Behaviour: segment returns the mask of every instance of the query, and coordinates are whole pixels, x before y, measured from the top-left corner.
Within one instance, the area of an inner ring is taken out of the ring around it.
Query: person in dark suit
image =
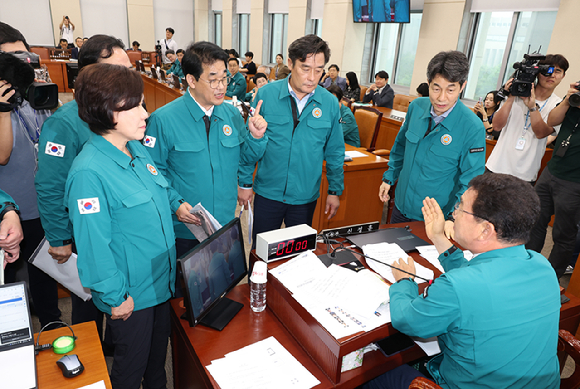
[[[79,51],[82,46],[84,42],[83,38],[79,37],[77,37],[75,41],[77,47],[74,47],[71,51],[71,58],[74,59],[78,59]]]
[[[340,87],[343,92],[346,88],[346,78],[340,77],[339,74],[339,67],[335,64],[331,64],[328,71],[319,84],[326,88],[332,85],[336,85]]]
[[[388,83],[389,76],[387,72],[382,70],[378,72],[375,76],[375,83],[370,86],[367,90],[363,98],[363,103],[369,103],[372,101],[374,105],[382,107],[393,108],[394,92]]]

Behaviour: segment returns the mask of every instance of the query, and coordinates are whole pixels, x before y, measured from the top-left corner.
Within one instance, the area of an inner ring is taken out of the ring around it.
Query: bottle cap
[[[266,283],[267,281],[267,265],[265,262],[261,261],[257,261],[254,265],[252,273],[250,278],[251,282],[256,283]]]

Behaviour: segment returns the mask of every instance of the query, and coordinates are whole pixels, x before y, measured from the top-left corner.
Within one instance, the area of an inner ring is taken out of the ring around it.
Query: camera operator
[[[496,173],[510,174],[533,184],[536,180],[537,176],[545,150],[548,136],[558,131],[559,127],[554,128],[545,123],[549,114],[561,99],[553,93],[555,89],[562,80],[569,66],[568,61],[561,55],[547,55],[545,59],[540,61],[538,65],[549,65],[554,67],[551,75],[537,74],[537,83],[531,85],[530,97],[517,97],[512,93],[502,104],[499,110],[495,113],[493,126],[495,131],[501,131],[501,135],[486,164],[486,170]],[[508,91],[512,89],[513,77],[505,84],[504,89]]]
[[[577,130],[580,122],[580,108],[570,102],[570,97],[578,92],[580,82],[572,83],[564,99],[549,115],[548,124],[552,126],[562,125],[554,144],[554,149],[552,157],[536,183],[535,189],[540,199],[541,209],[539,218],[531,233],[529,241],[525,248],[540,252],[544,244],[547,231],[547,226],[553,214],[555,216],[552,232],[554,244],[548,259],[554,268],[558,277],[563,275],[574,251],[580,215],[580,134]]]
[[[4,76],[8,80],[0,80],[0,101],[1,105],[0,120],[0,188],[13,198],[20,208],[24,238],[20,244],[22,261],[15,262],[6,266],[6,282],[15,282],[17,277],[26,279],[25,273],[28,272],[28,284],[36,312],[42,325],[61,318],[57,303],[58,299],[55,281],[36,267],[28,263],[29,258],[44,236],[37,204],[37,195],[34,184],[37,163],[38,143],[42,124],[52,113],[48,110],[34,110],[27,101],[23,99],[21,105],[13,104],[10,100],[15,94],[15,90],[9,90],[15,85],[21,94],[34,81],[34,69],[6,52],[29,52],[29,47],[21,33],[9,25],[0,22],[0,50],[5,52],[1,54],[0,78]],[[54,282],[53,294],[49,289]]]

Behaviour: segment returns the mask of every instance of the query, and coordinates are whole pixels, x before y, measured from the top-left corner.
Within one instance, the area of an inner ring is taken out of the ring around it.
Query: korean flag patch
[[[155,147],[156,139],[155,137],[147,135],[143,140],[143,145],[148,147],[153,148]]]
[[[63,157],[64,155],[66,146],[59,144],[51,142],[47,142],[45,150],[45,154],[54,156],[59,157]]]
[[[100,212],[100,208],[99,199],[96,197],[92,198],[82,199],[77,200],[79,211],[81,215],[86,214],[96,213]]]

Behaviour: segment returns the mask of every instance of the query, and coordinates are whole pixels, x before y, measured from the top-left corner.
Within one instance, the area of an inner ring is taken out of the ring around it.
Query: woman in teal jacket
[[[360,147],[360,138],[358,126],[356,122],[355,118],[350,108],[342,102],[343,92],[341,88],[336,85],[331,85],[326,89],[331,93],[337,97],[340,107],[340,121],[343,132],[344,141],[345,143],[355,147]]]
[[[166,387],[165,358],[169,333],[169,299],[174,291],[175,277],[175,242],[166,180],[158,171],[152,160],[139,140],[144,137],[147,113],[142,106],[143,82],[139,74],[121,66],[106,64],[94,64],[82,69],[76,82],[76,99],[79,109],[79,115],[88,125],[93,134],[73,163],[66,184],[64,203],[68,206],[78,252],[78,271],[83,286],[90,288],[95,306],[106,314],[107,329],[111,331],[115,348],[111,379],[113,388],[139,388],[142,380],[144,387]]]

